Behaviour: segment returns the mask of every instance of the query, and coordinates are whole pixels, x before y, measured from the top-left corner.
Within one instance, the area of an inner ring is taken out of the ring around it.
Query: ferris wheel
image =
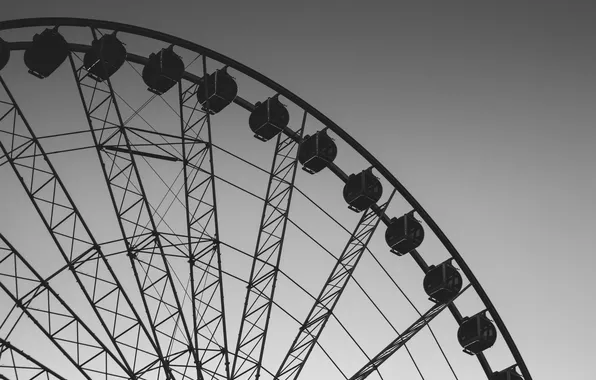
[[[271,79],[223,55],[186,40],[144,28],[112,22],[69,18],[45,18],[0,21],[0,379],[163,379],[223,380],[323,378],[352,380],[402,378],[531,380],[531,375],[501,317],[471,269],[432,218],[400,182],[373,155],[325,115]]]

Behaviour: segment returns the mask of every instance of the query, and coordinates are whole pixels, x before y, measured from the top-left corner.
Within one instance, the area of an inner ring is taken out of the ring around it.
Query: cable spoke
[[[373,358],[351,377],[349,380],[364,380],[374,371],[378,369],[381,365],[403,346],[447,307],[451,304],[472,285],[470,283],[464,288],[453,298],[448,303],[436,304],[433,306],[415,322],[394,340],[384,348]]]
[[[364,251],[379,221],[389,225],[391,218],[383,212],[387,206],[371,206],[353,233],[345,227],[325,203],[322,207],[294,185],[297,149],[302,143],[304,120],[298,133],[284,127],[278,138],[271,169],[263,169],[233,143],[229,151],[212,143],[210,115],[197,107],[196,92],[207,76],[206,59],[238,71],[241,91],[274,91],[331,132],[344,143],[340,148],[350,148],[347,163],[356,156],[368,162],[422,219],[470,282],[458,295],[472,287],[491,315],[525,380],[532,379],[501,317],[467,264],[431,217],[396,178],[380,162],[345,131],[299,97],[263,75],[227,57],[186,40],[147,29],[105,21],[59,18],[0,21],[0,30],[48,26],[67,31],[90,29],[96,43],[98,36],[123,35],[129,47],[139,39],[196,54],[203,62],[202,73],[190,73],[189,65],[168,72],[166,60],[161,55],[158,61],[129,52],[121,56],[137,74],[127,78],[126,94],[143,80],[155,94],[162,92],[148,83],[158,78],[146,76],[159,65],[161,80],[178,81],[178,98],[158,95],[139,96],[142,105],[134,108],[114,88],[109,78],[99,78],[75,52],[97,54],[96,46],[66,42],[70,62],[90,129],[35,137],[14,99],[0,99],[0,166],[14,173],[48,233],[64,263],[48,266],[43,278],[36,273],[45,267],[34,268],[10,248],[0,249],[0,263],[0,287],[9,306],[0,320],[0,379],[43,378],[62,378],[10,343],[31,320],[50,341],[50,348],[65,356],[85,378],[124,378],[134,380],[251,380],[267,374],[276,380],[296,380],[316,345],[346,379],[345,368],[339,366],[318,341],[329,319],[336,320],[369,362],[349,380],[363,380],[376,370],[394,353],[404,346],[422,378],[422,373],[405,343],[427,326],[456,380],[457,376],[429,323],[447,307],[459,325],[465,320],[452,299],[445,305],[437,304],[422,315],[380,261],[373,255],[374,260],[421,317],[401,335],[381,303],[352,276]],[[72,157],[83,157],[87,149],[96,149],[121,237],[98,245],[49,158],[58,163]],[[255,252],[220,241],[216,194],[216,179],[263,202]],[[371,359],[354,330],[345,328],[333,311],[346,285],[352,280],[373,306],[373,312],[389,324],[397,338]],[[317,297],[308,291],[310,278],[289,277],[279,266],[285,239],[287,222],[296,227],[300,238],[333,258],[335,266]],[[340,256],[326,248],[311,224],[296,224],[288,215],[294,188],[350,237]],[[266,174],[269,179],[265,197],[239,185],[239,178],[219,176],[214,172],[214,148]],[[247,287],[238,332],[237,343],[229,353],[225,307],[234,312],[234,304],[224,305],[223,275],[242,281]],[[265,346],[273,342],[275,323],[269,320],[280,309],[295,321],[299,330],[288,337],[295,340],[281,363],[264,358]],[[306,295],[310,313],[297,319],[281,306],[279,298],[286,278]],[[234,263],[222,268],[221,247],[227,260],[227,247],[242,253],[241,260],[251,260],[251,272],[238,277]],[[77,283],[71,295],[87,299],[70,311],[67,295],[56,293],[66,278]],[[131,274],[120,283],[110,265],[120,260],[130,261]],[[181,134],[170,135],[157,130],[172,123],[154,122],[166,116],[181,124]],[[32,41],[0,43],[10,51],[34,48],[38,35]],[[345,183],[349,178],[336,162],[326,162],[327,169]],[[487,377],[494,376],[487,358],[481,351],[475,355]],[[238,96],[232,102],[252,113],[259,107]],[[425,274],[430,267],[415,249],[409,253]],[[169,108],[149,115],[158,96]],[[71,136],[83,133],[93,138],[92,144]],[[128,124],[140,120],[148,125],[138,129]],[[233,112],[221,118],[225,122],[239,116]],[[83,331],[87,335],[74,337],[71,328]],[[126,292],[133,296],[138,305],[133,305]],[[60,326],[51,321],[66,318]],[[67,41],[81,36],[65,35]],[[121,72],[113,78],[125,78]]]
[[[285,380],[296,379],[299,375],[332,313],[343,292],[380,221],[375,212],[369,208],[363,214],[327,280],[315,301],[277,372],[275,378]],[[382,213],[386,210],[395,193],[394,190],[388,200],[381,208]]]

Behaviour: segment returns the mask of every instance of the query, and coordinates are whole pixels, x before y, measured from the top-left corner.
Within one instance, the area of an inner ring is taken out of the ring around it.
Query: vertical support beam
[[[90,380],[89,373],[103,373],[107,379],[136,378],[131,369],[123,364],[55,291],[8,241],[4,236],[0,233],[0,287],[8,296],[55,346],[79,371],[84,377]]]
[[[3,78],[0,76],[0,150],[15,173],[49,233],[75,280],[122,360],[135,373],[142,367],[151,365],[157,358],[147,349],[139,349],[138,342],[154,347],[154,344],[128,296],[112,269],[107,259],[40,143]]]
[[[226,380],[230,379],[227,336],[224,304],[218,217],[215,184],[210,114],[202,112],[196,93],[199,86],[191,83],[185,91],[181,81],[178,86],[179,96],[183,159],[184,187],[187,231],[186,253],[190,263],[190,279],[192,292],[193,332],[194,342],[200,362],[198,363],[205,379],[213,379]],[[206,77],[206,60],[203,55],[204,73]],[[196,143],[201,139],[204,143]]]
[[[189,363],[198,363],[199,360],[172,276],[169,260],[176,260],[175,255],[168,259],[144,188],[118,104],[110,79],[99,83],[88,75],[83,65],[76,66],[71,53],[69,59],[79,93],[96,148],[101,166],[121,232],[128,254],[156,348],[161,360],[161,367],[158,371],[164,371],[167,379],[173,379],[175,371],[185,378],[203,380],[199,367],[195,365],[196,375],[190,375],[186,373]],[[110,145],[112,149],[104,149],[104,145]],[[176,337],[181,331],[182,339]]]
[[[232,379],[259,379],[263,357],[272,305],[289,212],[297,167],[297,155],[299,144],[292,138],[280,133],[278,136],[270,174],[260,226],[247,289],[232,371]],[[304,112],[301,127],[297,133],[301,140],[308,113]]]
[[[382,215],[387,208],[395,193],[395,189],[385,204],[374,210],[370,208],[365,211],[330,274],[308,314],[292,344],[275,375],[275,379],[286,380],[292,380],[298,377],[321,334],[344,290],[352,276],[355,269],[367,247],[381,219],[377,215]]]

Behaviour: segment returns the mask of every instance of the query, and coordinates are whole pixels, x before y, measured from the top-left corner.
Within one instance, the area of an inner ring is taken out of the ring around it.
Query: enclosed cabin
[[[379,180],[372,172],[372,167],[357,174],[351,174],[344,186],[343,191],[343,197],[348,204],[348,208],[356,212],[360,212],[368,208],[377,202],[382,197],[382,186]]]
[[[288,126],[289,120],[289,113],[285,105],[280,102],[278,94],[262,102],[257,102],[254,109],[249,116],[249,128],[253,131],[256,138],[262,141],[267,141],[279,134],[282,130]]]
[[[432,301],[439,303],[445,303],[451,300],[460,292],[463,283],[462,278],[457,269],[451,264],[452,258],[436,266],[431,265],[425,275],[423,282],[423,286],[426,293]]]
[[[144,67],[142,74],[143,81],[148,87],[149,91],[157,95],[161,95],[165,93],[180,81],[184,73],[185,69],[184,64],[180,56],[173,52],[173,45],[150,55],[148,61]]]
[[[457,334],[458,340],[460,344],[464,349],[463,351],[471,355],[475,355],[491,347],[495,343],[497,336],[496,328],[490,319],[486,315],[486,311],[483,311],[471,317],[465,317],[459,327]]]
[[[421,244],[424,238],[424,230],[421,224],[413,216],[414,211],[408,213],[399,218],[392,218],[386,230],[385,239],[392,252],[400,256],[404,255],[410,252]]]
[[[303,170],[311,174],[315,174],[323,169],[333,162],[337,155],[337,147],[332,138],[326,133],[326,129],[316,132],[313,136],[306,135],[301,144],[299,149],[298,156],[299,161],[303,166]]]
[[[508,368],[498,372],[494,372],[491,377],[490,380],[523,380],[522,376],[516,372],[515,367],[517,365],[515,365]]]
[[[122,42],[116,36],[116,32],[104,35],[100,38],[93,41],[90,50],[85,54],[83,62],[85,68],[91,77],[99,82],[106,80],[114,74],[124,63],[126,59],[126,50]]]
[[[0,70],[2,70],[7,64],[9,60],[10,56],[10,48],[8,43],[1,38],[0,39]]]
[[[227,73],[227,66],[207,76],[206,81],[204,78],[200,83],[197,92],[198,101],[202,106],[203,110],[213,115],[218,113],[230,104],[236,97],[238,90],[237,84],[233,77]]]
[[[50,29],[48,28],[39,34],[35,34],[31,45],[25,50],[24,57],[24,61],[29,73],[41,79],[45,78],[52,74],[66,59],[69,53],[68,45],[63,36],[58,33],[57,28]]]

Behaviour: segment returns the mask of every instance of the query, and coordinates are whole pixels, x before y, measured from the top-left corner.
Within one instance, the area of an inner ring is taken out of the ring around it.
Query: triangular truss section
[[[105,256],[68,192],[65,186],[26,119],[21,109],[12,95],[5,81],[0,77],[1,88],[0,99],[2,105],[11,105],[0,121],[0,150],[17,176],[55,243],[68,268],[74,276],[88,302],[116,349],[124,364],[134,372],[154,362],[160,355],[139,348],[139,342],[149,347],[154,345],[153,341]]]
[[[281,133],[278,136],[269,179],[252,266],[245,299],[243,312],[234,359],[232,374],[232,379],[259,379],[275,289],[293,190],[297,166],[297,155],[299,144],[294,137],[299,136],[301,140],[307,115],[304,111],[301,128],[294,136],[287,136]]]
[[[426,326],[446,308],[450,305],[472,285],[468,283],[456,296],[446,303],[438,303],[433,306],[409,327],[405,330],[395,339],[384,348],[359,370],[354,375],[349,378],[349,380],[365,380],[369,375],[375,371],[388,359],[411,339],[421,330]]]
[[[170,260],[187,260],[176,255],[167,256],[155,219],[154,211],[147,197],[141,175],[136,164],[134,148],[131,144],[130,133],[124,126],[117,98],[110,80],[98,81],[90,77],[82,64],[76,65],[71,54],[69,59],[94,141],[107,185],[139,291],[155,343],[155,347],[161,358],[161,365],[169,378],[202,379],[199,367],[192,373],[182,372],[174,377],[175,368],[191,365],[199,362],[198,357],[174,282]]]
[[[116,379],[132,375],[132,371],[126,367],[65,302],[51,286],[49,282],[42,278],[15,248],[0,233],[0,262],[12,262],[15,269],[11,272],[5,269],[0,277],[0,288],[27,316],[56,347],[82,374],[91,373],[105,373],[107,378]],[[20,297],[7,286],[4,282],[14,283],[14,288],[19,289],[21,284],[25,284],[27,290],[33,284],[33,288],[25,294],[23,289],[20,293]]]
[[[16,347],[8,341],[0,338],[0,379],[11,380],[67,380],[57,373],[23,351]]]
[[[291,380],[297,378],[317,342],[345,288],[352,277],[354,271],[369,243],[381,219],[379,215],[383,214],[395,194],[395,189],[385,204],[376,209],[368,208],[361,218],[336,263],[307,316],[275,375],[275,379]]]
[[[191,82],[184,90],[180,82],[179,89],[181,128],[183,139],[184,187],[187,231],[185,245],[183,251],[190,263],[190,280],[192,292],[193,333],[202,371],[205,379],[229,379],[229,364],[225,314],[223,298],[223,290],[218,218],[216,201],[215,180],[211,135],[211,116],[202,111],[196,95],[199,86]],[[195,141],[206,141],[200,145]]]

